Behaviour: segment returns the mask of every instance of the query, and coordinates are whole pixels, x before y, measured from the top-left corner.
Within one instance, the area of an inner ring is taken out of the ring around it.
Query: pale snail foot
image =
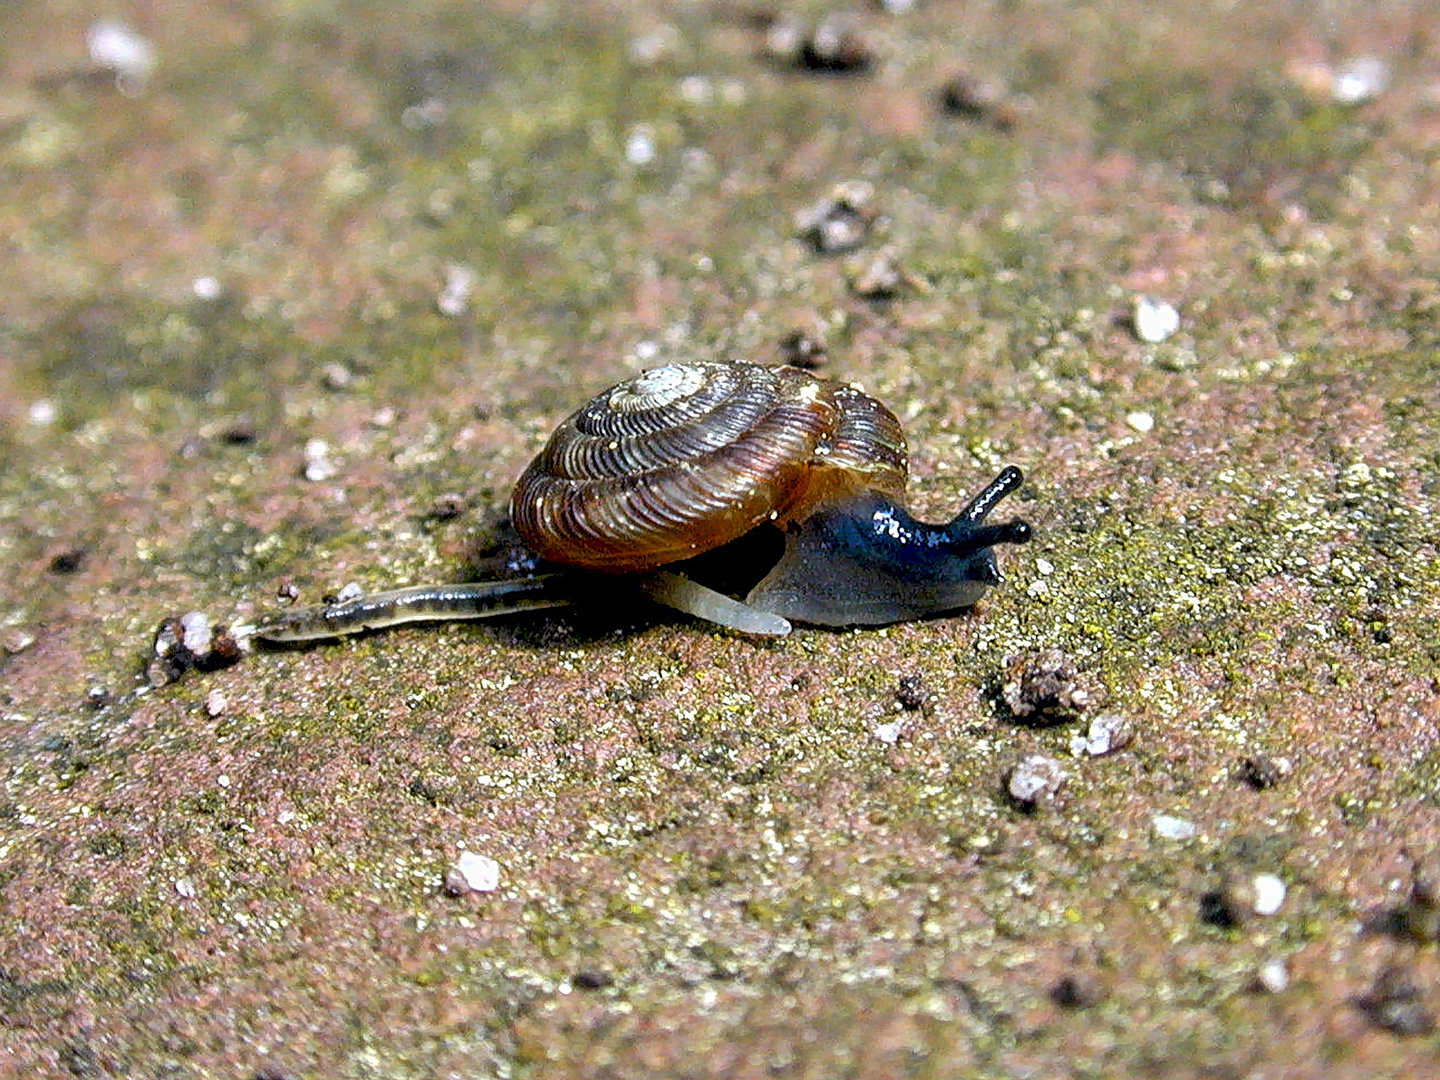
[[[656,571],[642,576],[638,583],[642,591],[654,601],[698,618],[745,634],[776,637],[788,635],[792,629],[791,623],[781,616],[754,607],[698,583],[683,575],[668,571]]]

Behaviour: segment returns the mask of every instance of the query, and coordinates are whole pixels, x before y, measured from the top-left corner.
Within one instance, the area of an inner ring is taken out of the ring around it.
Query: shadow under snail
[[[851,386],[794,368],[767,368],[744,363],[676,363],[656,368],[604,391],[564,422],[519,479],[511,500],[512,520],[523,541],[540,557],[563,568],[536,576],[450,585],[419,585],[290,613],[252,631],[263,642],[284,643],[332,637],[414,621],[481,618],[586,601],[596,590],[596,572],[624,576],[655,601],[743,633],[774,636],[788,634],[793,621],[832,627],[894,623],[967,607],[1000,580],[992,545],[1027,542],[1032,530],[1023,520],[987,525],[986,517],[1023,479],[1020,469],[1009,465],[948,524],[916,522],[899,503],[907,482],[906,442],[899,421],[884,405]],[[731,543],[759,528],[781,530],[785,549],[741,602],[676,571],[674,565]]]

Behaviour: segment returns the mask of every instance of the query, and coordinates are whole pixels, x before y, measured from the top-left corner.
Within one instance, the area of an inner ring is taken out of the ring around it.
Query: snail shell
[[[511,504],[514,523],[523,540],[544,559],[608,572],[648,569],[686,559],[728,543],[768,520],[780,526],[805,519],[818,507],[867,489],[899,499],[907,482],[906,442],[899,420],[884,405],[852,387],[792,368],[764,368],[745,363],[679,363],[657,368],[609,389],[564,422],[517,482]]]

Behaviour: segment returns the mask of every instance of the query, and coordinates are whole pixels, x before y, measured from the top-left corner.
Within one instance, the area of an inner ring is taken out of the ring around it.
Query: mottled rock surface
[[[22,1076],[367,1077],[1422,1076],[1435,1070],[1440,992],[1428,855],[1440,848],[1440,365],[1439,20],[1423,3],[1250,6],[1180,3],[858,5],[844,24],[846,67],[778,59],[766,35],[783,22],[815,35],[833,4],[525,3],[254,3],[90,6],[39,0],[0,17],[0,1075]],[[1036,526],[1035,542],[1000,554],[1006,581],[969,614],[890,628],[744,641],[637,602],[191,663],[162,621],[237,631],[289,603],[518,565],[505,522],[509,486],[556,422],[601,387],[667,358],[779,360],[798,327],[821,345],[804,356],[892,404],[911,434],[911,507],[938,520],[1009,462],[1029,478],[1008,509]],[[1089,718],[1024,723],[1005,702],[1006,659],[1054,652],[1103,689],[1131,740],[1103,757],[1070,753]],[[870,184],[880,214],[846,255],[819,254],[794,221],[843,182]],[[1005,770],[1035,755],[1065,762],[1064,797],[1029,813],[1005,794]],[[1204,918],[1218,882],[1282,882],[1273,914]],[[883,251],[906,273],[906,288],[858,295],[848,274]],[[1137,295],[1174,305],[1178,327],[1150,344],[1131,325]],[[444,886],[465,851],[504,867],[493,892]],[[959,85],[999,88],[977,112],[945,98]]]

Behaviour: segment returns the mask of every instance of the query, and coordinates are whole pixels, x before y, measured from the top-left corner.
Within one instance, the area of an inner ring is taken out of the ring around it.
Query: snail
[[[452,585],[423,585],[288,613],[252,632],[261,642],[284,643],[331,637],[413,621],[476,618],[587,601],[605,581],[626,580],[662,604],[740,632],[774,636],[789,634],[792,621],[825,626],[884,625],[971,606],[1000,579],[992,545],[1027,542],[1032,532],[1023,520],[987,525],[987,515],[1024,480],[1018,467],[1008,466],[948,524],[919,523],[899,504],[907,482],[906,442],[899,421],[884,405],[853,387],[794,368],[736,363],[671,363],[612,386],[564,421],[518,481],[511,500],[512,521],[526,546],[561,569],[528,577]],[[684,561],[728,545],[760,528],[783,533],[784,551],[741,602],[675,569]]]

